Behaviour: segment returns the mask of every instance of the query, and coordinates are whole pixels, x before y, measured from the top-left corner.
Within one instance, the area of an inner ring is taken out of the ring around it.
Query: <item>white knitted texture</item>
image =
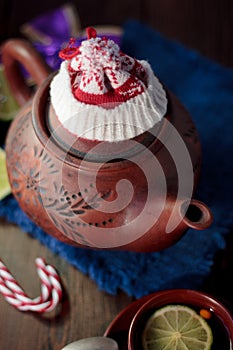
[[[133,138],[152,128],[155,124],[159,122],[165,114],[167,109],[167,100],[165,91],[157,78],[154,74],[148,62],[144,61],[138,61],[145,69],[147,73],[147,77],[148,87],[144,92],[129,100],[114,107],[109,109],[99,105],[88,105],[77,100],[72,93],[67,61],[63,61],[61,65],[59,72],[53,79],[51,83],[50,90],[51,102],[58,118],[62,125],[70,132],[76,136],[92,140],[107,141],[113,142],[125,140]]]

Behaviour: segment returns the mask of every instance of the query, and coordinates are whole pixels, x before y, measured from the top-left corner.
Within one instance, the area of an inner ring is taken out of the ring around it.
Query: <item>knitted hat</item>
[[[69,46],[60,52],[60,57],[64,60],[57,75],[53,79],[51,85],[51,102],[60,123],[71,133],[76,136],[92,140],[115,141],[130,139],[148,130],[161,120],[166,112],[167,104],[166,94],[161,84],[155,76],[149,64],[145,61],[139,61],[121,52],[119,46],[113,41],[106,38],[97,37],[96,32],[93,28],[87,28],[87,40],[82,41],[80,46],[76,48],[74,40],[70,41]]]

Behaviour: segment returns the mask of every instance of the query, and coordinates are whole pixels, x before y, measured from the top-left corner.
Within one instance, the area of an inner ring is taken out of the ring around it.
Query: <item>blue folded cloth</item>
[[[181,101],[189,111],[197,127],[202,145],[203,156],[202,175],[195,198],[202,200],[211,208],[214,216],[214,223],[210,228],[204,231],[197,231],[190,229],[182,239],[174,245],[160,252],[152,253],[139,253],[112,251],[99,251],[76,248],[60,242],[45,233],[31,222],[21,210],[14,198],[10,196],[0,203],[0,216],[18,225],[25,231],[65,259],[71,264],[95,281],[100,289],[112,294],[117,294],[118,290],[124,290],[128,295],[138,298],[152,292],[169,288],[188,288],[199,289],[210,272],[215,254],[218,250],[225,248],[225,236],[233,230],[233,219],[232,200],[233,196],[232,139],[233,132],[232,123],[233,99],[233,70],[221,66],[184,47],[178,43],[167,39],[152,29],[139,22],[129,20],[124,27],[124,34],[122,40],[122,50],[132,56],[149,61],[155,73],[165,84]]]

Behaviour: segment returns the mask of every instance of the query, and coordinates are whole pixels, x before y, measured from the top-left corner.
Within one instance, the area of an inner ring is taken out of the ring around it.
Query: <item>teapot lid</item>
[[[167,112],[167,100],[166,93],[162,85],[153,72],[148,62],[137,60],[123,53],[115,42],[105,37],[98,37],[94,28],[87,28],[87,40],[83,40],[80,46],[75,46],[75,40],[71,39],[68,46],[60,51],[60,56],[63,60],[58,72],[53,78],[50,85],[51,108],[48,119],[48,124],[60,129],[59,133],[61,138],[66,141],[62,135],[61,129],[63,129],[65,137],[69,135],[73,140],[77,139],[97,142],[101,141],[116,142],[129,140],[139,136],[157,126]]]

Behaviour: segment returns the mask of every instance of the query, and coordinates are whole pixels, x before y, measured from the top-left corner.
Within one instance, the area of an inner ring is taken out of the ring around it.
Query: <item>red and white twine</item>
[[[41,258],[36,258],[36,264],[37,272],[39,276],[41,284],[41,294],[39,297],[32,299],[25,294],[24,290],[20,286],[0,258],[0,292],[3,296],[7,302],[16,308],[21,311],[30,311],[40,313],[52,311],[61,301],[62,297],[62,292],[61,281],[59,276],[55,268],[50,265],[46,264],[45,260]]]

